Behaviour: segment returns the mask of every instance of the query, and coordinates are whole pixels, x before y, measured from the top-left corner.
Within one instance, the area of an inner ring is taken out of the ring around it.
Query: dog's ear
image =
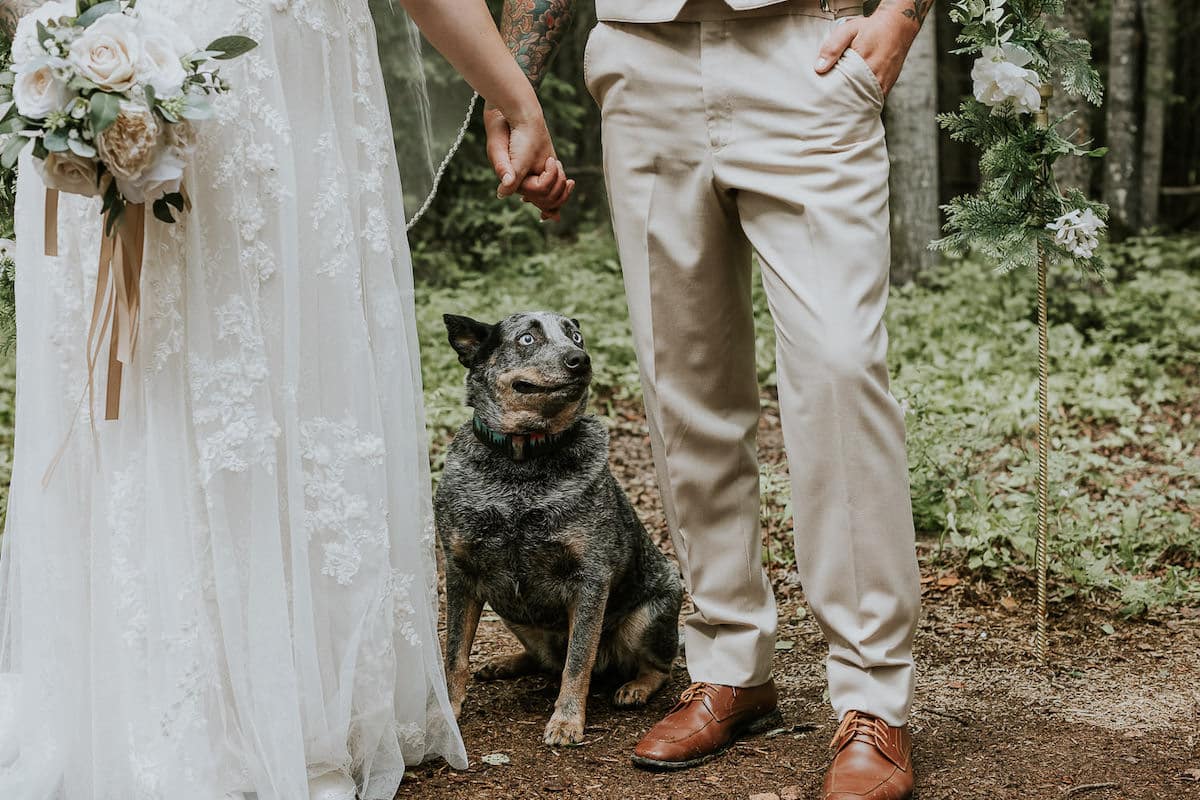
[[[469,368],[480,348],[493,332],[495,326],[485,324],[464,316],[446,314],[442,316],[448,332],[449,342],[458,354],[460,363],[464,366]]]

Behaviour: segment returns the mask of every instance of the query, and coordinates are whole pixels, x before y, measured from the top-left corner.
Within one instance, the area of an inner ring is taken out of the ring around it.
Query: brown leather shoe
[[[823,800],[907,800],[912,797],[914,782],[911,758],[912,744],[908,727],[891,727],[877,717],[859,711],[850,711],[842,721],[831,743],[834,757],[825,779],[822,796]]]
[[[718,755],[739,737],[768,730],[781,724],[781,718],[777,709],[778,695],[773,680],[755,687],[742,688],[706,683],[694,683],[684,691],[680,700],[667,716],[649,731],[636,747],[632,759],[634,766],[655,770],[682,769],[699,765]]]

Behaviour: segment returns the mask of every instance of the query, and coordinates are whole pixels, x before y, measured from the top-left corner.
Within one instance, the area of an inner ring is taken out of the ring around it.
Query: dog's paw
[[[584,719],[583,715],[573,716],[563,716],[556,712],[546,727],[543,740],[545,744],[551,747],[577,746],[583,743],[584,736]]]
[[[621,707],[629,707],[646,705],[653,691],[645,683],[635,680],[629,682],[618,688],[613,698],[614,705]]]
[[[482,682],[510,679],[528,674],[534,671],[532,660],[526,653],[497,657],[488,662],[475,672],[475,679]]]

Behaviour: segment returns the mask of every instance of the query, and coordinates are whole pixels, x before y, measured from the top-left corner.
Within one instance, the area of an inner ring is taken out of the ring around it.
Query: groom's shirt
[[[597,18],[602,21],[646,23],[663,22],[676,20],[691,21],[728,19],[755,16],[774,16],[782,14],[801,12],[812,14],[821,11],[821,0],[596,0]],[[828,6],[834,11],[843,8],[856,7],[861,14],[862,0],[828,0]]]

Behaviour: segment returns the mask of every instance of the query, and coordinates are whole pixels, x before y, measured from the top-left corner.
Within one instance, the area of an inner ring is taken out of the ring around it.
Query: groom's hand
[[[932,0],[884,0],[871,17],[852,17],[838,23],[822,45],[815,68],[820,75],[831,70],[847,49],[853,49],[865,60],[878,79],[885,96],[890,92],[899,77],[909,50],[932,4]]]
[[[511,123],[497,107],[487,105],[484,112],[484,123],[487,136],[487,153],[500,182],[496,196],[503,198],[518,192],[525,201],[535,205],[542,211],[542,220],[559,219],[559,211],[571,195],[576,181],[566,178],[562,164],[556,159],[543,119],[526,123]]]

